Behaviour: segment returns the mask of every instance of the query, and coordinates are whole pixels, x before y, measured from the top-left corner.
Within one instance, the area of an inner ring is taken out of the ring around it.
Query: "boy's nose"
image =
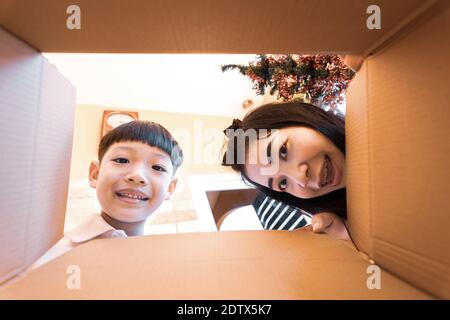
[[[143,185],[145,185],[149,182],[148,181],[142,173],[137,170],[136,171],[131,173],[126,176],[126,179],[128,182],[135,183]]]
[[[128,178],[127,180],[130,182],[136,182],[142,184],[146,185],[144,184],[146,184],[146,180],[141,178],[142,179],[129,177]]]

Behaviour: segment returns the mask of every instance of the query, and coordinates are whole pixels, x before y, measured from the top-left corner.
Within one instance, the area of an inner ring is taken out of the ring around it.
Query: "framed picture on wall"
[[[139,116],[138,117],[138,112],[130,111],[105,110],[103,113],[102,128],[102,137],[107,133],[116,127],[124,123],[126,123],[134,120],[138,120]]]

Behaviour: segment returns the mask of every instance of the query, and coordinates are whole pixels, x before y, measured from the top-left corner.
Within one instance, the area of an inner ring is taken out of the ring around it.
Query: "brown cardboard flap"
[[[289,0],[252,0],[240,1],[218,0],[161,0],[157,1],[137,0],[125,2],[121,0],[79,0],[75,2],[67,0],[40,0],[37,6],[33,0],[3,0],[3,25],[9,30],[43,52],[101,52],[134,53],[303,53],[324,52],[361,53],[386,34],[425,1],[421,0],[379,0],[375,3],[371,0],[341,0],[337,1],[323,0],[307,0],[303,1]],[[81,30],[67,30],[66,25],[66,8],[72,4],[78,4],[81,12]],[[377,4],[381,10],[381,30],[369,30],[366,25],[368,6]]]
[[[75,101],[75,90],[42,55],[4,30],[0,28],[0,105],[2,113],[0,120],[1,179],[0,186],[0,283],[9,279],[32,263],[62,236],[66,204],[70,165]]]
[[[370,203],[371,199],[370,164],[369,160],[368,125],[367,85],[368,73],[367,62],[365,62],[357,73],[352,81],[347,95],[346,126],[346,162],[348,167],[347,174],[347,200],[348,220],[351,237],[355,239],[359,250],[366,252],[372,252],[371,207]]]
[[[448,230],[450,223],[450,171],[448,167],[450,160],[450,112],[449,69],[450,44],[447,37],[450,32],[450,6],[444,8],[374,56],[369,57],[349,91],[347,128],[349,152],[348,158],[349,184],[349,219],[351,229],[357,243],[364,250],[379,264],[399,277],[440,298],[450,299],[450,234]]]
[[[0,291],[0,299],[215,299],[345,299],[349,298],[364,299],[426,299],[431,297],[383,271],[381,275],[381,289],[368,289],[367,284],[369,264],[360,257],[353,248],[326,235],[318,235],[306,230],[292,231],[247,231],[199,233],[151,236],[122,239],[95,240],[80,246],[36,270],[20,281]],[[74,265],[79,267],[80,289],[67,289],[68,276],[67,268]]]

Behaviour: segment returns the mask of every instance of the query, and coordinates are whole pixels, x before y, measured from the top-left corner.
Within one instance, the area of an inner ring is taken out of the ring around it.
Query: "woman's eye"
[[[284,191],[287,187],[287,179],[283,179],[279,182],[278,186],[281,191]]]
[[[281,158],[286,159],[288,150],[287,151],[286,143],[284,144],[280,147],[279,152]]]
[[[166,172],[166,169],[164,167],[157,165],[153,165],[152,168],[157,171],[164,172]]]
[[[129,160],[125,158],[118,158],[111,160],[114,161],[114,162],[123,164],[125,163],[129,163]]]

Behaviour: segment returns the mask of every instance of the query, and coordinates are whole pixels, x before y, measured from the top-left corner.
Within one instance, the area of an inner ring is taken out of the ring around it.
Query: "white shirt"
[[[29,267],[25,273],[32,270],[69,251],[79,245],[94,239],[111,238],[118,238],[127,237],[126,233],[122,230],[118,230],[110,225],[102,218],[100,214],[93,214],[90,215],[72,230],[70,231],[34,263]]]

